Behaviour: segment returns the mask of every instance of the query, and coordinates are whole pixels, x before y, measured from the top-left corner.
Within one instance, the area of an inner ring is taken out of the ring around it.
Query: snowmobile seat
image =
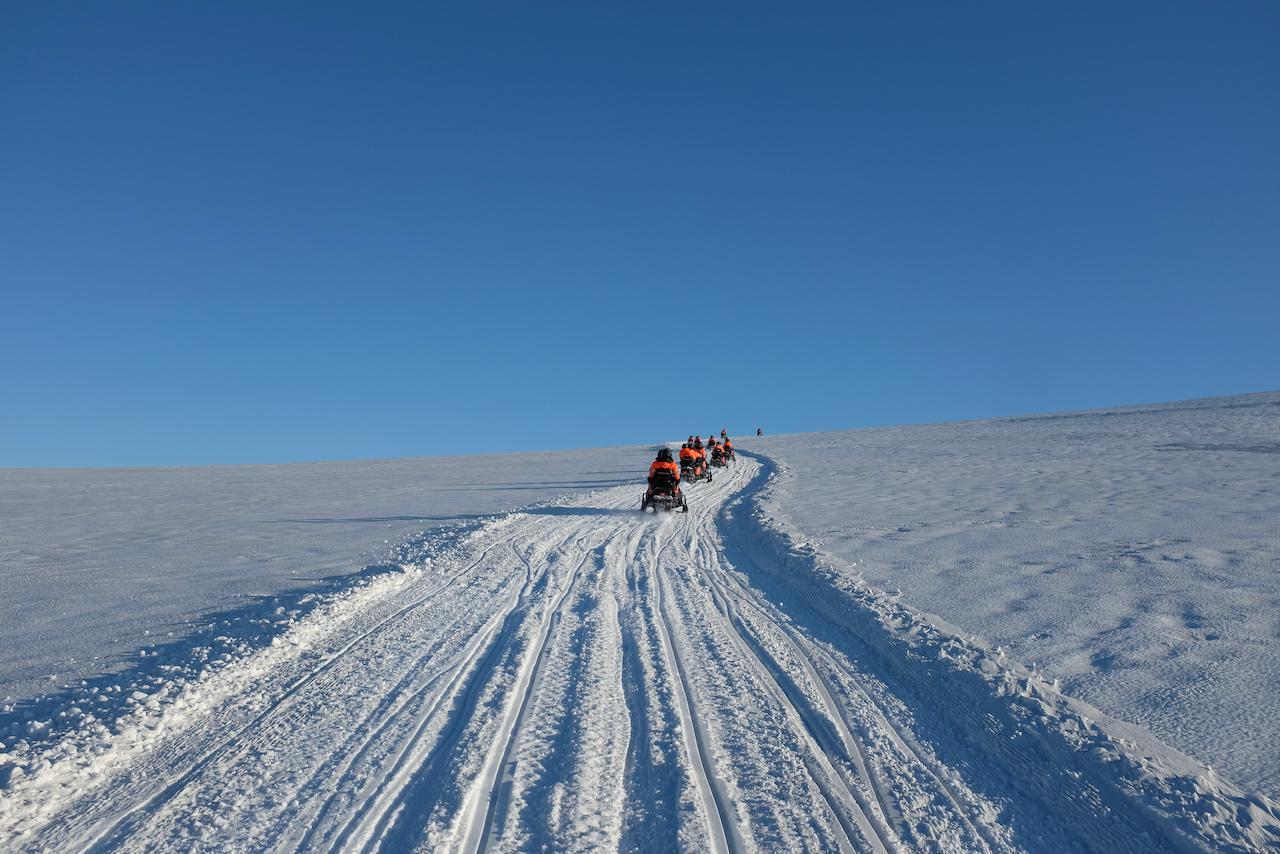
[[[664,470],[655,472],[652,479],[652,487],[655,494],[661,493],[666,494],[670,494],[674,492],[676,484],[675,477],[669,472]]]

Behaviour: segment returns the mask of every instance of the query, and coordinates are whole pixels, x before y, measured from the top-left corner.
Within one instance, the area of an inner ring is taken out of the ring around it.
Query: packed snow
[[[751,439],[749,445],[777,459],[787,471],[770,507],[819,547],[855,565],[867,582],[998,646],[1063,686],[1063,690],[1125,720],[1137,723],[1246,788],[1280,796],[1280,394],[1270,393],[1162,405],[951,424]]]
[[[508,473],[499,483],[600,487],[502,514],[461,509],[455,496],[411,514],[393,508],[438,482],[428,468],[409,493],[395,462],[363,481],[372,495],[390,489],[379,509],[345,513],[333,484],[296,490],[302,467],[275,473],[274,496],[324,492],[325,514],[260,505],[244,519],[400,519],[412,532],[391,540],[362,573],[276,591],[201,617],[159,651],[35,701],[11,702],[0,715],[0,848],[7,850],[247,851],[568,850],[1134,851],[1261,850],[1280,845],[1280,806],[1119,715],[1075,697],[1050,673],[939,608],[921,610],[910,591],[810,533],[820,504],[852,530],[865,510],[840,466],[804,460],[815,442],[847,447],[869,433],[756,441],[710,483],[686,485],[689,513],[641,514],[635,478],[652,455],[637,449],[582,454],[557,476]],[[292,522],[274,552],[286,551],[329,524]],[[271,483],[244,473],[250,494],[220,493],[234,507]],[[907,441],[885,441],[874,451],[886,471]],[[990,470],[951,506],[999,481]],[[339,561],[342,536],[327,535],[322,552]],[[1051,483],[1069,485],[1081,453]]]

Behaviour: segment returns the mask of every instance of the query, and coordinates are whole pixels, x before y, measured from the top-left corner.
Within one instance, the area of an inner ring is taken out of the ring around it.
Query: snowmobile
[[[689,482],[712,481],[712,474],[704,459],[681,460],[681,470],[682,478]]]
[[[688,510],[687,503],[679,489],[673,475],[666,472],[659,472],[654,475],[651,491],[642,495],[641,508],[642,512],[651,507],[655,514],[661,511],[670,512],[678,508],[687,514]]]
[[[725,467],[727,464],[727,458],[720,446],[716,446],[713,450],[711,456],[710,465],[714,467]]]

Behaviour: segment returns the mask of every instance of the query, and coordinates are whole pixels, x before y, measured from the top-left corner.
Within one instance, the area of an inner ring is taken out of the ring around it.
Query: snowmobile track
[[[212,763],[226,754],[228,750],[243,746],[246,735],[286,708],[289,701],[308,685],[325,675],[335,664],[359,645],[425,604],[482,563],[495,544],[484,551],[473,561],[447,580],[378,622],[327,657],[317,666],[290,684],[257,716],[238,731],[210,749],[184,772],[162,789],[125,812],[116,822],[86,844],[84,849],[89,852],[108,850],[112,847],[111,839],[121,832],[136,815],[146,810],[153,809],[174,797]]]
[[[741,850],[742,843],[726,804],[728,798],[722,788],[714,783],[714,767],[707,753],[706,742],[707,736],[701,729],[695,708],[689,700],[689,680],[680,654],[671,641],[671,618],[666,605],[660,560],[666,545],[654,550],[649,568],[656,600],[656,610],[660,617],[657,623],[658,634],[668,672],[676,676],[671,686],[677,704],[679,721],[689,765],[708,825],[709,849],[716,852]]]

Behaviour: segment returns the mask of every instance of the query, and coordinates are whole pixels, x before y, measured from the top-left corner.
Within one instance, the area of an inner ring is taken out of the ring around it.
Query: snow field
[[[1280,841],[1276,805],[1244,794],[1137,728],[1124,728],[1009,659],[868,585],[766,510],[785,475],[770,459],[742,456],[711,483],[688,487],[690,512],[655,517],[637,512],[640,486],[618,486],[479,524],[448,542],[416,545],[422,558],[317,605],[269,645],[187,684],[182,719],[127,742],[107,737],[95,773],[43,761],[75,743],[79,729],[24,749],[22,774],[0,791],[0,846],[20,850],[346,851],[633,850],[1063,851],[1257,850]]]
[[[776,460],[784,474],[770,491],[768,514],[794,526],[799,541],[835,556],[879,590],[900,591],[903,601],[978,636],[1110,715],[1139,725],[1248,790],[1280,798],[1280,393],[1266,393],[1123,409],[743,440],[751,448]]]
[[[784,621],[805,626],[809,635],[830,637],[869,672],[863,682],[886,707],[899,706],[888,718],[912,720],[911,726],[897,729],[905,744],[935,751],[951,774],[966,768],[965,781],[999,807],[999,825],[1014,831],[1017,846],[1031,850],[1268,850],[1280,842],[1280,805],[1262,794],[1247,794],[1206,767],[1156,739],[1149,731],[1111,718],[1086,703],[1063,694],[1058,683],[1017,662],[1004,651],[904,603],[900,591],[888,594],[868,584],[856,567],[815,547],[786,517],[775,516],[778,490],[793,481],[781,466],[769,475],[769,484],[754,494],[752,523],[739,525],[729,553],[754,584],[785,606]]]

